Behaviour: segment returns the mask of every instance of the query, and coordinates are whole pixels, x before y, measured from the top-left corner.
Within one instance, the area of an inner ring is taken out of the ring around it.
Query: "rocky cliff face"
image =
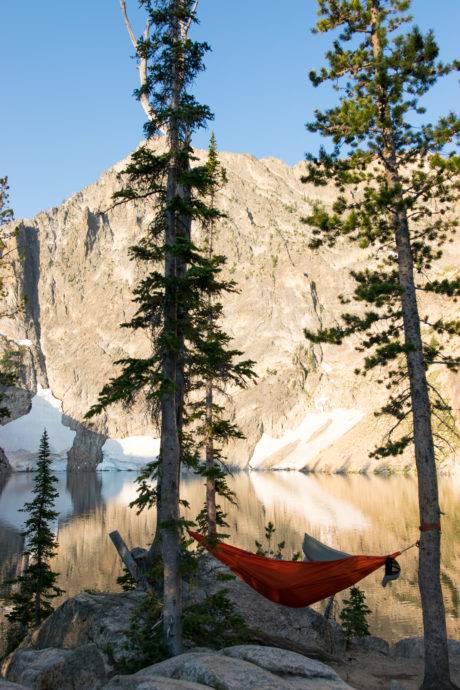
[[[249,155],[222,153],[229,180],[220,195],[220,207],[229,215],[220,226],[217,249],[228,256],[227,274],[238,283],[240,292],[226,299],[226,327],[237,347],[257,363],[258,381],[242,391],[230,391],[229,411],[247,437],[228,448],[229,462],[240,467],[305,469],[320,471],[366,471],[411,468],[410,454],[389,462],[370,460],[368,454],[385,430],[387,423],[373,416],[387,394],[373,376],[358,378],[353,373],[361,358],[350,341],[339,347],[310,345],[303,336],[303,329],[334,323],[343,309],[337,296],[353,286],[348,272],[366,260],[362,251],[339,246],[314,252],[308,248],[309,229],[300,222],[316,198],[330,204],[334,191],[301,184],[302,164],[291,168],[273,158],[258,160]],[[17,241],[20,257],[14,260],[15,281],[9,299],[12,303],[24,301],[24,310],[13,318],[3,318],[0,324],[5,348],[15,347],[21,352],[26,372],[18,403],[12,420],[0,429],[0,444],[16,470],[32,466],[40,432],[47,426],[58,465],[68,462],[71,469],[101,467],[136,467],[157,452],[157,431],[142,400],[131,411],[115,406],[90,425],[82,425],[83,417],[105,382],[115,373],[114,360],[148,350],[146,337],[118,327],[132,314],[131,294],[138,277],[138,268],[128,258],[128,248],[142,235],[153,213],[146,205],[135,203],[109,210],[112,193],[119,187],[115,175],[123,166],[122,162],[63,204],[20,224]],[[459,377],[438,371],[435,376],[447,398],[458,408]],[[459,244],[450,245],[435,271],[446,276],[458,269]],[[423,306],[435,311],[448,308],[441,299]],[[442,459],[444,471],[453,468],[453,454]]]

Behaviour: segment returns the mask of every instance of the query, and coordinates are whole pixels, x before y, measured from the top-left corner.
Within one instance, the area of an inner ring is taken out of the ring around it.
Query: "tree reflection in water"
[[[300,550],[304,531],[336,548],[353,553],[386,554],[415,541],[418,533],[417,487],[415,478],[401,477],[322,475],[307,475],[297,472],[253,472],[237,474],[229,481],[239,500],[239,508],[226,504],[232,543],[253,551],[255,538],[260,539],[269,520],[275,524],[277,539],[286,541],[286,555]],[[155,523],[154,511],[147,511],[139,515],[128,507],[136,492],[135,473],[105,472],[63,474],[59,476],[59,551],[53,567],[62,575],[60,583],[69,596],[85,589],[115,590],[121,563],[107,535],[113,529],[119,529],[128,545],[146,546],[154,533]],[[421,615],[418,602],[417,575],[417,553],[415,549],[401,556],[402,577],[385,589],[380,587],[381,573],[374,573],[362,583],[372,614],[370,619],[371,631],[391,641],[399,637],[417,634],[421,631]],[[458,573],[460,569],[460,477],[446,477],[439,480],[443,511],[443,563],[442,574],[450,637],[460,637],[460,599],[458,589]],[[16,553],[23,548],[20,535],[21,513],[14,513],[30,496],[32,474],[15,474],[8,479],[0,497],[0,572],[5,576]],[[194,476],[183,479],[183,496],[191,505],[186,517],[193,517],[201,509],[204,493],[202,481]]]

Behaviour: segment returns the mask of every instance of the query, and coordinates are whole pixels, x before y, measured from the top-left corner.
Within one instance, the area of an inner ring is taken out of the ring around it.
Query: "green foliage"
[[[275,545],[272,541],[275,533],[276,529],[273,523],[270,520],[265,527],[265,534],[266,546],[257,540],[255,540],[256,554],[258,555],[281,560],[283,559],[283,552],[285,548],[285,540]],[[292,561],[300,560],[301,555],[300,552],[295,552],[291,557]]]
[[[195,388],[198,396],[189,406],[190,412],[189,417],[195,439],[199,439],[205,452],[205,460],[196,464],[194,470],[206,479],[207,497],[204,507],[197,517],[197,524],[200,531],[207,534],[209,540],[216,542],[229,535],[218,531],[227,527],[226,515],[216,501],[216,494],[235,504],[235,497],[227,482],[227,470],[223,449],[230,439],[243,438],[240,430],[226,418],[224,405],[217,403],[217,395],[222,400],[226,387],[231,383],[243,388],[249,380],[255,378],[252,360],[240,360],[243,353],[230,347],[230,339],[222,330],[223,305],[216,299],[216,295],[209,293],[207,297],[207,312],[202,313],[204,317],[201,328],[202,348],[207,358]],[[216,195],[227,180],[226,172],[219,160],[215,136],[212,132],[206,165],[210,181],[206,196],[208,208],[215,211],[203,225],[203,243],[202,252],[210,262],[215,258],[214,247],[218,232],[217,222],[226,216],[217,209]],[[227,292],[236,291],[236,285],[228,286]]]
[[[190,546],[195,543],[193,539],[186,537],[182,532],[180,546],[180,571],[183,578],[189,581],[195,577],[198,571],[200,557],[205,552],[201,549],[191,550]],[[158,596],[161,596],[163,585],[163,561],[159,551],[149,562],[147,568],[143,571],[144,575],[155,590]],[[131,575],[126,567],[123,565],[123,574],[117,577],[116,581],[123,591],[131,591],[136,590],[138,584]]]
[[[352,587],[350,590],[350,598],[343,600],[343,607],[339,615],[341,621],[341,625],[346,637],[348,644],[352,637],[363,637],[369,635],[369,629],[367,620],[371,611],[367,606],[365,602],[366,597],[363,591],[358,587]]]
[[[183,622],[185,639],[191,646],[204,646],[216,649],[228,646],[248,643],[250,639],[250,632],[242,616],[236,612],[234,605],[228,597],[225,588],[207,597],[202,603],[185,608]]]
[[[250,631],[241,615],[237,613],[224,588],[206,598],[200,603],[188,606],[184,609],[183,618],[184,644],[188,647],[206,646],[215,649],[240,644],[247,644],[251,639]],[[169,656],[161,635],[162,607],[160,601],[153,595],[147,595],[134,613],[127,634],[126,650],[130,659],[118,664],[117,671],[128,674],[133,673],[149,665],[160,662]]]
[[[9,207],[9,192],[8,177],[0,177],[0,227],[14,218],[14,214],[12,208]]]
[[[432,33],[422,34],[417,27],[404,28],[411,20],[406,13],[410,6],[409,0],[318,0],[319,18],[315,32],[335,32],[332,47],[326,54],[326,65],[309,75],[314,87],[330,80],[340,96],[337,105],[316,114],[308,128],[330,140],[330,149],[322,148],[317,156],[307,155],[308,171],[303,181],[321,186],[333,182],[337,191],[337,198],[330,208],[317,203],[304,221],[312,230],[310,247],[316,249],[345,241],[364,249],[366,268],[352,272],[356,285],[351,299],[366,306],[364,313],[344,313],[340,324],[317,332],[305,331],[306,338],[315,343],[341,344],[346,337],[356,336],[358,350],[365,353],[364,366],[356,373],[379,372],[379,379],[392,392],[389,402],[380,413],[394,416],[395,423],[381,447],[373,453],[382,458],[400,453],[413,442],[413,433],[404,422],[412,420],[412,400],[409,388],[410,373],[408,363],[413,353],[420,353],[426,370],[439,363],[457,372],[459,361],[446,349],[460,329],[460,320],[448,321],[437,314],[419,316],[428,336],[420,344],[407,336],[408,315],[403,308],[407,287],[414,279],[416,294],[430,293],[455,298],[459,293],[459,275],[441,279],[432,274],[434,262],[442,256],[442,246],[453,239],[459,222],[453,209],[460,192],[459,118],[451,112],[434,123],[423,123],[423,98],[440,78],[460,68],[458,60],[446,65],[439,60],[439,50]],[[433,411],[443,404],[439,390],[429,384]],[[407,238],[408,253],[404,254],[401,237]],[[349,295],[341,297],[344,304],[351,302]],[[434,343],[430,336],[434,331],[438,337]]]
[[[54,509],[54,502],[58,495],[54,485],[58,480],[51,472],[51,457],[46,429],[41,439],[36,473],[34,479],[33,500],[26,503],[21,510],[28,515],[25,525],[24,535],[30,560],[22,575],[8,584],[16,585],[16,591],[11,594],[10,598],[14,605],[7,618],[26,627],[36,627],[53,612],[52,599],[64,593],[56,584],[58,574],[51,570],[50,561],[56,555],[57,541],[50,524],[57,519],[58,514]]]
[[[117,577],[116,580],[117,585],[119,585],[123,591],[133,591],[137,589],[137,583],[130,573],[126,566],[123,566],[123,574]]]
[[[149,594],[144,597],[142,602],[135,610],[131,619],[129,628],[126,634],[126,642],[125,647],[127,654],[125,659],[116,665],[118,673],[131,674],[151,664],[157,663],[169,657],[163,638],[161,625],[162,608],[161,604],[155,595]]]

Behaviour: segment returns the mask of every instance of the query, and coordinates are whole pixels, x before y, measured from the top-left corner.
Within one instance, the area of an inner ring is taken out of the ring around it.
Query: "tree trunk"
[[[35,627],[39,626],[41,622],[41,610],[42,588],[42,575],[41,577],[42,563],[40,558],[36,561],[37,567],[38,579],[36,584],[36,588],[34,606]]]
[[[411,397],[415,456],[418,479],[418,495],[421,533],[419,559],[419,584],[423,616],[425,655],[425,672],[422,690],[449,690],[455,687],[450,679],[445,612],[440,579],[440,513],[437,476],[431,419],[431,406],[429,396],[414,278],[414,270],[409,225],[401,189],[396,150],[386,94],[382,86],[378,91],[378,121],[384,142],[382,161],[385,168],[386,180],[389,190],[393,192],[393,224],[397,255],[405,345],[410,348],[406,355]],[[375,80],[380,83],[382,51],[380,36],[380,0],[372,0],[371,10],[372,32],[371,38],[375,65]]]
[[[211,429],[213,421],[213,388],[212,381],[208,380],[206,384],[206,421],[207,435],[205,452],[206,456],[206,469],[209,471],[214,468],[214,444]],[[207,476],[206,481],[206,508],[208,527],[208,535],[211,539],[216,537],[217,530],[216,515],[216,495],[215,478]]]
[[[440,579],[440,546],[441,536],[439,524],[441,511],[439,504],[437,474],[431,420],[431,407],[428,389],[414,279],[413,264],[408,223],[405,213],[395,213],[395,235],[398,257],[398,267],[404,327],[405,344],[411,347],[407,357],[411,396],[415,453],[418,481],[419,508],[421,529],[419,561],[419,585],[422,603],[425,649],[425,673],[422,690],[441,690],[455,687],[450,679],[445,612]]]
[[[178,354],[176,349],[170,348],[164,353],[162,369],[167,388],[161,397],[161,463],[159,475],[158,531],[160,535],[164,572],[163,595],[163,620],[165,641],[169,651],[173,655],[181,653],[181,589],[180,564],[179,495],[180,447],[177,425],[176,406],[176,377]],[[175,289],[170,284],[166,287],[164,312],[165,322],[165,330],[172,335],[177,335],[177,301]],[[171,247],[175,239],[175,218],[172,212],[168,210],[166,237],[165,277],[173,279],[175,275],[175,258]],[[168,199],[172,198],[176,191],[176,172],[174,164],[169,172],[168,187]]]
[[[158,527],[161,535],[161,543],[164,572],[163,595],[163,618],[164,638],[169,652],[173,655],[181,654],[182,648],[182,586],[180,570],[180,560],[181,538],[179,522],[179,489],[181,453],[177,412],[179,405],[177,396],[183,388],[179,380],[181,344],[177,341],[179,334],[177,289],[175,282],[177,275],[176,257],[173,248],[178,235],[179,218],[177,212],[168,207],[166,214],[165,243],[166,247],[164,273],[168,280],[165,290],[164,317],[164,329],[174,342],[165,348],[162,370],[166,386],[161,399],[161,463],[159,481]],[[179,135],[179,126],[176,111],[179,106],[182,83],[177,65],[173,65],[173,91],[171,105],[172,115],[170,120],[169,137],[170,150],[173,154],[168,175],[166,199],[167,204],[171,204],[178,192],[180,140]],[[180,22],[175,18],[172,29],[173,40],[180,41]]]

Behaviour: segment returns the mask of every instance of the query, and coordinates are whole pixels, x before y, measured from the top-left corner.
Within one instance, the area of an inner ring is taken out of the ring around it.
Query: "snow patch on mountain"
[[[308,413],[300,424],[294,429],[285,433],[281,438],[275,438],[264,432],[256,446],[249,465],[251,469],[287,469],[296,470],[307,469],[314,470],[314,458],[322,451],[327,448],[349,431],[364,417],[364,412],[358,409],[351,409],[340,408],[324,412],[316,412]]]
[[[54,397],[50,389],[45,389],[38,384],[36,395],[32,398],[30,412],[0,427],[0,445],[3,449],[14,471],[21,471],[34,470],[41,437],[45,428],[48,433],[51,452],[53,459],[53,469],[58,472],[66,469],[68,451],[72,446],[76,432],[63,425],[62,420],[62,403]]]
[[[103,460],[97,467],[97,471],[104,471],[117,470],[121,471],[132,470],[138,470],[153,460],[158,456],[160,448],[160,440],[150,436],[145,435],[141,436],[134,436],[122,439],[108,439],[102,448]]]

